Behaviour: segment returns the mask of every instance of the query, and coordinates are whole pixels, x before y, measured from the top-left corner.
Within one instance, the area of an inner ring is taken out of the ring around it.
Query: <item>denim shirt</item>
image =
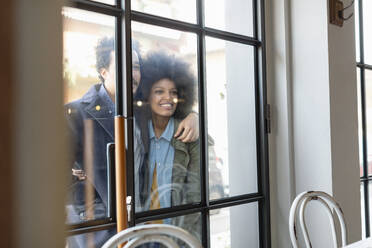
[[[174,149],[171,143],[174,131],[174,119],[170,118],[166,128],[158,140],[155,135],[153,125],[151,119],[148,124],[150,141],[149,158],[150,175],[149,180],[150,180],[149,187],[149,193],[151,190],[152,182],[155,165],[156,162],[157,166],[157,178],[159,195],[160,207],[162,208],[171,207],[171,195],[172,173],[174,157]]]

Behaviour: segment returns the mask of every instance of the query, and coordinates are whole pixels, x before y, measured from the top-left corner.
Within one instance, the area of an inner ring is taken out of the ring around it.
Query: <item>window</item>
[[[371,116],[372,82],[372,34],[371,30],[372,20],[369,14],[372,9],[371,1],[357,0],[355,13],[357,13],[356,18],[356,25],[357,69],[359,105],[359,132],[360,154],[360,168],[361,196],[362,202],[361,206],[362,216],[362,227],[363,237],[370,237],[371,231],[371,201],[372,165],[372,146],[371,142],[372,138],[371,134],[372,128]]]
[[[201,241],[204,247],[264,247],[270,247],[269,191],[267,141],[266,98],[263,0],[239,1],[165,0],[99,1],[77,0],[62,9],[64,21],[64,67],[66,115],[70,128],[72,160],[71,181],[66,208],[69,236],[66,241],[72,247],[100,247],[116,230],[114,173],[112,153],[114,138],[114,115],[126,116],[128,202],[132,207],[129,212],[129,226],[144,224],[151,222],[173,224],[184,228]],[[197,120],[200,137],[192,142],[182,142],[173,137],[179,124],[190,116]]]

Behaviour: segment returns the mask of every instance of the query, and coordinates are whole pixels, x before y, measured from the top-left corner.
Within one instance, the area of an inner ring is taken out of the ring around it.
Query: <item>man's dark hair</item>
[[[111,59],[111,52],[115,51],[115,42],[114,37],[104,37],[98,41],[96,48],[95,46],[96,56],[96,69],[99,75],[100,80],[104,83],[104,78],[102,77],[100,73],[102,68],[107,69],[108,69],[110,65]],[[139,63],[141,67],[142,64],[142,60],[141,56],[139,43],[137,40],[133,40],[132,43],[132,50],[136,52],[139,59]]]
[[[139,42],[136,40],[132,40],[132,51],[135,51],[137,54],[139,61],[139,65],[142,66],[142,62],[141,51]]]
[[[115,49],[115,45],[114,38],[112,37],[104,37],[98,41],[96,48],[95,47],[96,53],[96,69],[99,75],[100,80],[104,83],[104,78],[102,77],[100,73],[102,69],[108,69],[110,65],[111,59],[111,54]]]
[[[168,79],[173,81],[177,89],[178,95],[178,102],[174,117],[182,119],[186,117],[192,110],[195,98],[196,79],[190,69],[190,65],[184,61],[172,55],[168,55],[163,51],[158,51],[154,52],[150,52],[143,61],[142,70],[142,75],[140,88],[143,95],[144,100],[148,101],[152,86],[161,79]]]

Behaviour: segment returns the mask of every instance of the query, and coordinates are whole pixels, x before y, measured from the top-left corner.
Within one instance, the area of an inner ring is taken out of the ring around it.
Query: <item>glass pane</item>
[[[371,227],[372,221],[372,215],[371,217],[372,209],[372,181],[368,181],[367,184],[368,182],[368,196],[369,212],[369,224]],[[364,198],[363,200],[365,201],[365,197],[362,198]],[[364,213],[363,214],[364,216]]]
[[[115,19],[112,17],[71,8],[63,8],[63,26],[64,98],[66,114],[69,130],[71,158],[71,168],[67,168],[71,174],[68,199],[66,205],[67,223],[77,223],[95,219],[102,219],[108,217],[108,201],[106,145],[114,141],[114,126],[113,119],[115,111],[113,100],[115,93],[115,49],[114,38]]]
[[[362,119],[361,100],[362,102],[361,95],[361,86],[360,75],[361,71],[358,67],[357,69],[357,86],[358,106],[358,133],[359,147],[359,151],[360,171],[360,177],[364,176],[363,175],[363,136],[362,123]]]
[[[366,237],[365,234],[366,236],[365,227],[365,202],[364,197],[365,199],[364,194],[364,183],[361,183],[360,186],[361,205],[361,214],[362,234],[362,238]]]
[[[175,133],[181,121],[190,117],[194,124],[194,129],[198,129],[198,108],[196,46],[196,35],[134,22],[132,26],[133,34],[133,48],[138,51],[132,54],[139,59],[137,72],[134,76],[135,101],[134,106],[135,124],[134,137],[135,149],[134,153],[135,161],[135,191],[137,196],[136,210],[140,211],[171,207],[176,205],[200,202],[200,143],[196,136],[193,142],[185,142],[174,137]],[[182,135],[187,133],[186,128]]]
[[[254,247],[259,247],[259,231],[258,208],[258,203],[252,203],[243,205],[226,208],[218,209],[218,212],[211,212],[210,219],[210,247],[216,248],[247,247],[253,248]]]
[[[131,4],[132,10],[134,10],[150,14],[168,18],[187,22],[192,23],[196,23],[196,0],[132,0]]]
[[[364,49],[365,63],[368,64],[372,64],[372,14],[371,16],[372,10],[372,1],[368,0],[369,1],[363,1],[363,15],[364,35]]]
[[[116,227],[114,227],[109,230],[106,230],[88,233],[70,236],[66,239],[66,248],[101,248],[106,241],[110,238],[116,234]]]
[[[98,2],[111,5],[116,5],[116,0],[95,0],[93,1]]]
[[[355,27],[356,45],[356,58],[357,62],[360,62],[360,38],[359,15],[359,1],[355,1]]]
[[[208,134],[213,138],[214,143],[213,147],[216,159],[215,167],[210,156],[209,161],[209,177],[210,199],[215,199],[224,196],[233,196],[257,192],[257,169],[256,146],[255,90],[254,77],[254,66],[253,47],[236,43],[206,37],[206,67],[207,89]]]
[[[365,91],[366,97],[366,115],[367,121],[366,119],[367,125],[367,139],[368,159],[368,174],[371,175],[372,173],[372,71],[370,70],[365,70],[365,87],[366,93]]]
[[[253,5],[252,0],[205,0],[205,25],[209,27],[248,36],[253,36]]]
[[[177,226],[185,230],[191,234],[198,240],[202,243],[202,224],[201,213],[194,213],[196,214],[191,214],[187,215],[164,219],[157,220],[144,223],[144,224],[167,224]],[[189,246],[184,246],[184,243],[178,241],[180,246],[183,247],[187,247]],[[143,223],[142,223],[138,225],[142,225]]]

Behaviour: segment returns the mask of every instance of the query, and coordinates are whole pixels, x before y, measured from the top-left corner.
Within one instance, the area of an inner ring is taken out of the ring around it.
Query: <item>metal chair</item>
[[[300,226],[303,232],[304,238],[305,243],[307,248],[312,248],[311,243],[309,239],[308,231],[306,225],[304,216],[304,212],[305,208],[309,202],[314,200],[319,202],[326,209],[328,217],[331,222],[333,242],[334,247],[337,247],[337,240],[335,227],[334,212],[335,212],[338,218],[341,228],[342,242],[342,246],[347,246],[347,229],[344,218],[343,213],[339,205],[332,196],[324,192],[318,191],[307,191],[309,192],[304,192],[298,195],[293,202],[290,210],[289,221],[289,231],[292,244],[294,248],[298,248],[298,240],[296,228],[296,224],[297,222],[296,217],[299,211]]]
[[[117,248],[117,246],[125,242],[127,242],[124,246],[124,248],[133,248],[143,244],[148,243],[157,242],[162,244],[167,247],[175,248],[179,248],[179,246],[171,237],[177,238],[187,244],[191,248],[203,248],[199,241],[194,238],[191,234],[181,228],[175,226],[164,224],[147,224],[149,225],[144,225],[132,227],[124,230],[118,233],[109,239],[101,248]]]

